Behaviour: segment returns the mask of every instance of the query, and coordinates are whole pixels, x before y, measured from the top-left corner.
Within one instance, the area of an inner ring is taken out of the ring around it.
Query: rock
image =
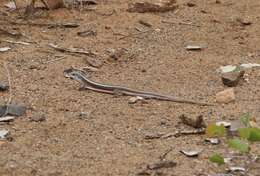
[[[9,89],[9,85],[3,84],[5,83],[0,83],[0,91],[5,91]]]
[[[183,114],[180,116],[179,117],[179,118],[182,122],[183,123],[187,125],[191,126],[195,128],[201,128],[206,127],[206,125],[202,115],[197,116],[193,117],[195,116],[191,117],[191,116],[188,117],[187,115]]]
[[[231,167],[226,170],[229,172],[246,172],[246,169],[243,167]]]
[[[11,116],[6,116],[4,117],[0,117],[0,122],[8,122],[12,121],[17,117]]]
[[[30,91],[34,92],[39,90],[39,86],[37,84],[33,84],[29,86],[28,89]]]
[[[142,2],[137,2],[129,4],[129,6],[128,11],[131,12],[143,13],[150,12],[165,12],[175,10],[177,8],[176,1],[177,0],[156,0],[150,1],[146,0]]]
[[[238,85],[238,84],[241,79],[242,78],[243,78],[245,71],[243,70],[239,70],[241,71],[237,71],[231,72],[223,73],[221,77],[222,79],[223,84],[230,87],[234,87]]]
[[[244,69],[248,69],[256,67],[260,67],[260,64],[256,63],[248,63],[246,64],[241,64],[240,67]]]
[[[103,63],[100,59],[92,57],[85,57],[84,59],[86,63],[93,67],[98,68],[102,67]]]
[[[239,67],[231,65],[227,65],[225,66],[221,66],[218,70],[217,68],[217,72],[222,73],[222,74],[225,73],[236,71],[235,70]]]
[[[232,157],[225,157],[224,159],[224,163],[231,163],[233,159]]]
[[[217,93],[216,95],[216,99],[217,103],[226,103],[224,104],[229,103],[235,101],[235,96],[234,89],[232,88],[228,88],[230,89],[227,89],[223,91]]]
[[[0,117],[6,115],[17,116],[21,116],[25,114],[26,110],[26,106],[20,105],[16,105],[12,104],[10,105],[0,105]]]
[[[249,63],[245,64],[242,64],[238,66],[229,65],[223,66],[221,66],[218,70],[217,68],[217,72],[222,74],[230,72],[236,72],[234,71],[239,70],[243,69],[241,70],[249,69],[253,68],[258,67],[260,68],[260,64],[256,63]]]
[[[217,124],[215,125],[219,126],[223,125],[225,128],[229,128],[231,126],[231,122],[221,121],[215,123]]]
[[[196,6],[196,3],[192,1],[188,2],[187,1],[187,5],[188,7],[192,7]]]
[[[46,121],[46,115],[43,113],[38,113],[34,114],[34,115],[30,117],[30,121],[33,122],[41,122]]]
[[[0,130],[0,139],[5,139],[9,133],[9,131],[7,130]]]
[[[201,149],[200,151],[196,150],[192,150],[188,151],[184,150],[181,150],[180,152],[185,155],[189,157],[196,157],[200,154],[198,153],[201,153]]]
[[[219,139],[217,138],[207,138],[206,137],[205,142],[209,142],[214,145],[216,145],[220,143]]]
[[[0,47],[0,52],[5,52],[11,49],[10,47]]]
[[[48,9],[56,9],[64,7],[64,1],[62,0],[44,0],[46,5],[47,5]]]
[[[249,19],[242,18],[238,18],[236,19],[238,23],[239,23],[243,26],[247,26],[252,24],[251,20],[250,22]]]
[[[137,96],[135,97],[131,97],[128,102],[130,104],[134,104],[138,102],[139,101],[143,101],[144,103],[145,99],[142,97]]]
[[[118,60],[127,53],[127,49],[123,48],[120,48],[116,49],[109,49],[107,50],[108,54],[110,57],[111,58],[115,60],[116,62]]]
[[[88,119],[90,117],[91,113],[89,112],[80,112],[78,116],[80,120],[81,119]]]
[[[204,48],[202,46],[196,45],[188,45],[184,48],[186,48],[186,50],[201,50]]]

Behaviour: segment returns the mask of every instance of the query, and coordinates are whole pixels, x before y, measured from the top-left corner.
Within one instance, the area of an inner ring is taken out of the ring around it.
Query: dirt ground
[[[81,26],[74,28],[50,28],[46,26],[22,25],[12,24],[6,20],[25,22],[17,11],[11,11],[3,6],[8,0],[1,0],[0,5],[0,27],[11,31],[20,32],[25,35],[18,39],[0,33],[1,40],[32,42],[29,46],[1,42],[0,47],[10,46],[11,50],[0,53],[0,81],[8,83],[7,74],[3,64],[7,62],[11,77],[11,92],[1,92],[0,97],[1,104],[6,103],[11,93],[12,102],[27,105],[27,114],[9,123],[1,123],[0,128],[9,130],[11,139],[0,141],[0,175],[26,176],[37,175],[61,176],[82,175],[159,175],[204,176],[225,173],[226,166],[217,166],[209,161],[208,157],[216,151],[227,157],[231,152],[222,141],[218,146],[204,143],[205,135],[198,135],[153,139],[144,139],[147,134],[171,133],[188,127],[180,124],[178,118],[181,114],[194,115],[203,115],[207,123],[223,120],[231,120],[238,119],[241,113],[248,112],[260,122],[260,69],[252,69],[246,72],[247,81],[235,87],[236,101],[225,105],[201,106],[153,100],[148,100],[144,103],[129,104],[129,97],[109,95],[90,91],[80,91],[78,82],[63,77],[63,70],[72,67],[81,68],[89,66],[85,55],[73,55],[55,50],[47,45],[53,43],[67,48],[74,47],[90,50],[97,55],[92,64],[99,66],[98,71],[91,73],[91,79],[100,82],[125,86],[140,90],[153,91],[189,99],[214,103],[216,93],[225,89],[216,70],[221,66],[232,64],[237,65],[244,63],[260,63],[259,55],[260,31],[260,0],[177,0],[178,8],[174,11],[162,13],[133,13],[127,12],[129,0],[100,0],[93,10],[59,9],[50,11],[42,10],[29,20],[35,23],[75,22]],[[171,150],[164,159],[178,163],[175,167],[152,170],[146,170],[147,165],[159,162],[167,150]],[[203,151],[198,157],[190,158],[180,153],[181,149],[202,149]],[[259,161],[250,165],[247,174],[253,176],[260,175]],[[185,46],[191,43],[206,46],[202,51],[186,51]],[[124,54],[120,55],[115,59],[110,57],[108,51],[121,49],[126,49]],[[88,30],[96,31],[96,35],[81,37],[76,33]],[[254,154],[259,155],[259,144],[254,144],[250,147]],[[238,166],[245,166],[248,161],[239,155]],[[152,27],[141,25],[139,19],[150,23]],[[47,120],[39,121],[34,119],[43,115]],[[241,24],[241,20],[245,22],[250,21],[250,25]],[[195,6],[186,5],[191,1]],[[177,23],[164,23],[163,20]]]

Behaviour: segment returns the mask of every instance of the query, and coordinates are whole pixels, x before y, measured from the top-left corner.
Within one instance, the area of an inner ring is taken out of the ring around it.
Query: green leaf
[[[225,162],[224,163],[224,158],[219,154],[213,154],[213,155],[209,157],[209,160],[212,162],[219,164],[224,164]]]
[[[252,131],[251,130],[250,136],[248,138],[249,141],[260,141],[260,132]]]
[[[250,134],[248,138],[249,141],[260,141],[260,129],[258,128],[251,128]]]
[[[250,114],[249,113],[245,113],[241,115],[240,120],[245,126],[246,127],[250,127]]]
[[[209,137],[217,137],[224,136],[226,134],[226,130],[224,126],[223,125],[219,126],[215,124],[211,124],[207,126],[206,131],[206,135]]]
[[[240,137],[246,139],[250,141],[260,141],[260,129],[258,128],[242,128],[238,130],[239,132]]]
[[[230,139],[228,143],[229,147],[230,147],[243,153],[249,152],[249,148],[248,144],[238,139],[231,139],[231,141]]]
[[[248,139],[250,135],[251,131],[250,128],[241,128],[239,129],[238,130],[239,134],[241,138],[246,139]]]

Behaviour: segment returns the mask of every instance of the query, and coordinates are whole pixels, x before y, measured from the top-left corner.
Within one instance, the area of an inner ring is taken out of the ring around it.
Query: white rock
[[[227,66],[221,66],[217,71],[217,72],[224,73],[232,72],[237,69],[237,66],[229,65],[225,65]]]
[[[5,130],[0,130],[0,139],[5,139],[8,134],[9,134],[9,131]]]
[[[199,155],[199,153],[203,152],[200,150],[192,150],[188,151],[184,150],[181,150],[180,152],[189,157],[195,157]]]
[[[1,47],[0,50],[0,52],[5,52],[11,49],[10,47]]]
[[[223,125],[225,128],[226,126],[226,128],[231,126],[231,122],[221,121],[215,123],[217,124],[215,125],[219,126]]]
[[[245,69],[247,69],[255,67],[260,67],[260,64],[254,63],[250,63],[246,64],[242,64],[239,66]]]
[[[134,104],[138,102],[138,101],[142,101],[145,99],[143,97],[137,96],[135,97],[131,97],[128,102],[130,104]]]

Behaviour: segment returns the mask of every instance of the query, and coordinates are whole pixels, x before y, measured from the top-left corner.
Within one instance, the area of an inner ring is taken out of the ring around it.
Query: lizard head
[[[69,69],[64,70],[64,76],[67,78],[69,78],[77,81],[82,83],[84,78],[82,78],[86,75],[84,71],[73,68],[69,68]]]

